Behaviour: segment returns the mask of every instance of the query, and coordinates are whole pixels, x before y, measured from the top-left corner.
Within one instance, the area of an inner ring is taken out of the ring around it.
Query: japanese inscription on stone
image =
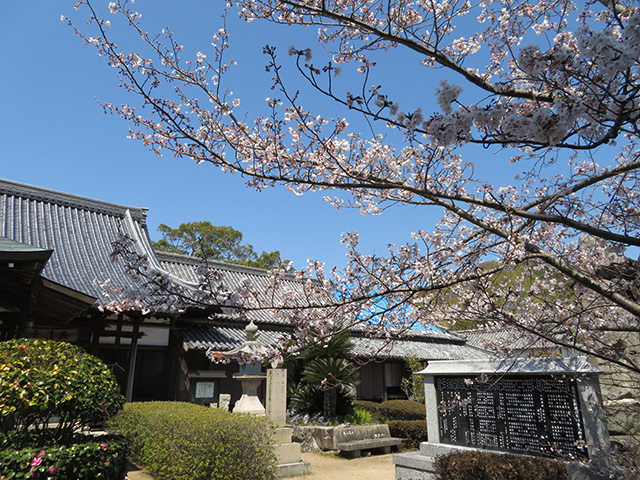
[[[479,448],[561,457],[586,458],[585,438],[575,380],[548,376],[496,376],[480,381],[473,377],[435,377],[439,416],[440,442]]]
[[[287,370],[283,368],[267,369],[267,384],[266,407],[266,415],[276,424],[282,426],[286,425],[286,394],[287,388],[286,384],[287,376]]]

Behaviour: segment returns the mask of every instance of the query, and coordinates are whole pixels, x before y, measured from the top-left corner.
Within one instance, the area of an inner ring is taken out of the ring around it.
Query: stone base
[[[311,463],[306,461],[300,461],[295,463],[285,464],[278,464],[276,467],[276,477],[281,478],[311,474]]]
[[[395,480],[435,480],[435,475],[433,467],[433,458],[422,455],[421,452],[411,452],[409,453],[397,454],[393,456],[393,461],[396,466],[395,475]]]
[[[289,427],[278,427],[274,433],[274,452],[277,458],[276,475],[278,478],[302,475],[311,474],[311,464],[301,460],[301,447],[300,443],[292,442],[292,435],[293,429]]]
[[[278,465],[283,464],[297,463],[301,461],[301,453],[300,444],[296,443],[283,443],[274,445],[274,451],[276,455]]]

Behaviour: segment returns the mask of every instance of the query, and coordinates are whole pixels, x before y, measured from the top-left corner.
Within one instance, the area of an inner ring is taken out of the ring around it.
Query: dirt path
[[[353,459],[346,459],[334,455],[317,453],[302,453],[302,459],[311,463],[311,475],[300,477],[290,477],[280,480],[391,480],[395,480],[395,467],[392,460],[393,454],[381,455],[374,455]]]
[[[395,480],[395,467],[392,460],[393,454],[383,455],[374,455],[353,459],[346,459],[335,455],[318,453],[302,453],[302,459],[311,463],[311,474],[306,476],[288,477],[279,480]],[[152,476],[132,465],[127,480],[153,480]]]

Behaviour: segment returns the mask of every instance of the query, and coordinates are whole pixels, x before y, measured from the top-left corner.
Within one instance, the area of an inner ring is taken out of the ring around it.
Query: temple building
[[[154,251],[146,224],[147,210],[98,200],[0,179],[0,341],[20,337],[62,340],[79,345],[111,366],[128,401],[159,400],[198,401],[194,387],[200,379],[215,379],[217,393],[230,393],[232,404],[240,397],[240,388],[231,376],[238,371],[238,363],[214,364],[204,354],[209,348],[218,351],[232,350],[244,341],[246,326],[250,320],[260,327],[259,341],[266,346],[273,344],[279,335],[292,331],[293,327],[267,311],[248,311],[244,317],[226,314],[217,306],[144,314],[144,303],[122,313],[115,313],[102,307],[118,298],[118,292],[139,287],[127,273],[123,263],[112,259],[113,244],[122,233],[134,240],[137,253],[148,256],[149,268],[167,275],[187,292],[198,285],[196,269],[201,260],[191,257]],[[412,356],[424,361],[487,358],[486,351],[466,344],[464,337],[436,330],[415,330],[392,343],[366,337],[356,330],[353,334],[355,356],[365,359],[375,353],[373,360],[364,363],[360,370],[359,398],[377,400],[403,397],[399,382],[407,373],[403,359]],[[218,262],[208,262],[208,267],[224,274],[225,285],[232,289],[247,278],[256,286],[268,283],[268,271]],[[284,280],[295,290],[302,287],[291,275]],[[110,289],[105,293],[104,282],[109,282]]]

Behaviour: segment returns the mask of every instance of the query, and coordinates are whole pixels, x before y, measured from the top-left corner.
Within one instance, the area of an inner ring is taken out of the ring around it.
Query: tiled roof
[[[430,329],[413,329],[403,333],[400,339],[390,343],[380,339],[366,337],[362,335],[367,329],[358,325],[353,328],[354,354],[364,357],[374,354],[378,358],[402,358],[414,355],[424,360],[437,359],[486,358],[487,354],[481,350],[464,345],[465,339],[454,334]],[[182,328],[186,348],[200,350],[211,348],[222,351],[231,349],[244,341],[244,332],[241,327],[223,327],[207,325],[197,325]],[[208,260],[207,267],[224,275],[223,284],[229,288],[237,287],[248,279],[256,289],[266,288],[269,284],[269,272],[261,269]],[[185,280],[194,283],[198,281],[196,269],[201,263],[200,259],[188,256],[158,251],[157,256],[164,269]],[[247,318],[261,324],[280,324],[284,323],[265,310],[246,312]],[[265,346],[275,343],[275,338],[286,330],[263,329],[261,325],[261,332],[265,332],[261,340]],[[302,291],[302,284],[291,276],[286,276],[285,281],[290,288]],[[216,316],[216,320],[224,320],[224,316]],[[276,302],[281,299],[276,295]]]
[[[121,263],[112,261],[111,256],[113,249],[112,245],[121,231],[136,240],[136,248],[148,255],[153,266],[160,269],[149,240],[146,223],[146,209],[121,205],[102,201],[11,181],[0,179],[0,236],[36,247],[53,250],[53,254],[42,272],[42,276],[57,283],[94,297],[98,298],[97,304],[103,304],[105,299],[97,282],[108,280],[117,288],[128,288],[134,286],[125,272]]]
[[[424,361],[431,360],[484,359],[491,357],[488,352],[459,343],[437,341],[427,338],[404,338],[390,342],[382,339],[365,337],[355,334],[352,338],[354,344],[353,355],[360,357],[374,357],[380,359],[401,359],[414,356]],[[183,334],[184,346],[187,350],[206,350],[210,348],[216,351],[227,351],[240,345],[245,341],[245,332],[243,327],[239,326],[202,325],[184,325],[180,328]],[[266,347],[276,343],[278,337],[287,333],[286,329],[275,327],[260,327],[258,342]]]
[[[0,236],[35,247],[54,251],[42,273],[43,277],[59,284],[97,298],[97,305],[107,301],[96,283],[108,280],[117,288],[134,288],[121,263],[111,261],[112,245],[121,232],[136,240],[136,248],[148,256],[152,268],[169,272],[175,281],[183,285],[197,283],[198,279],[195,270],[201,260],[191,257],[154,251],[150,243],[146,223],[146,209],[121,205],[0,179]],[[372,351],[380,351],[377,357],[399,358],[415,355],[422,359],[477,358],[479,350],[464,345],[464,340],[448,333],[426,330],[414,330],[388,348],[382,340],[364,337],[355,332],[355,352],[362,356],[370,355]],[[185,346],[190,349],[231,349],[244,341],[245,335],[243,327],[205,325],[183,326]],[[209,267],[224,274],[224,282],[228,288],[235,288],[247,279],[258,289],[269,285],[269,273],[264,270],[219,262],[209,262]],[[263,325],[283,323],[268,311],[249,311],[246,316]],[[285,331],[282,326],[273,328],[261,326],[261,340],[267,345],[274,343],[279,333]],[[303,294],[303,284],[289,276],[284,278],[288,287]],[[215,316],[218,321],[234,320],[230,317]]]
[[[223,276],[222,283],[226,288],[232,290],[240,286],[248,280],[255,291],[265,291],[270,284],[269,271],[257,268],[215,261],[207,259],[207,267]],[[188,282],[197,284],[199,280],[196,270],[202,263],[202,259],[184,255],[158,251],[156,255],[164,269],[174,275]],[[246,312],[246,317],[260,323],[273,324],[283,324],[282,320],[271,314],[269,310],[255,310]],[[302,295],[304,286],[302,282],[298,281],[291,275],[286,275],[284,279],[286,287],[298,292]],[[267,298],[266,294],[261,297],[265,305],[283,300],[282,292],[276,290],[271,297]]]
[[[391,342],[383,339],[360,337],[354,337],[354,355],[363,357],[370,356],[378,358],[387,358],[400,359],[410,357],[416,357],[423,361],[434,360],[483,359],[491,357],[487,352],[461,343],[434,341],[427,338],[402,338]]]
[[[551,348],[558,346],[537,336],[514,328],[505,328],[498,330],[469,330],[455,332],[465,338],[468,344],[483,349],[495,351],[506,349],[513,350],[533,350]]]
[[[183,335],[184,346],[189,350],[206,350],[210,348],[216,351],[227,351],[240,345],[246,340],[246,334],[243,326],[230,326],[199,324],[185,324],[180,329]],[[278,328],[260,327],[259,332],[258,342],[265,347],[275,344],[277,340],[285,331]]]

